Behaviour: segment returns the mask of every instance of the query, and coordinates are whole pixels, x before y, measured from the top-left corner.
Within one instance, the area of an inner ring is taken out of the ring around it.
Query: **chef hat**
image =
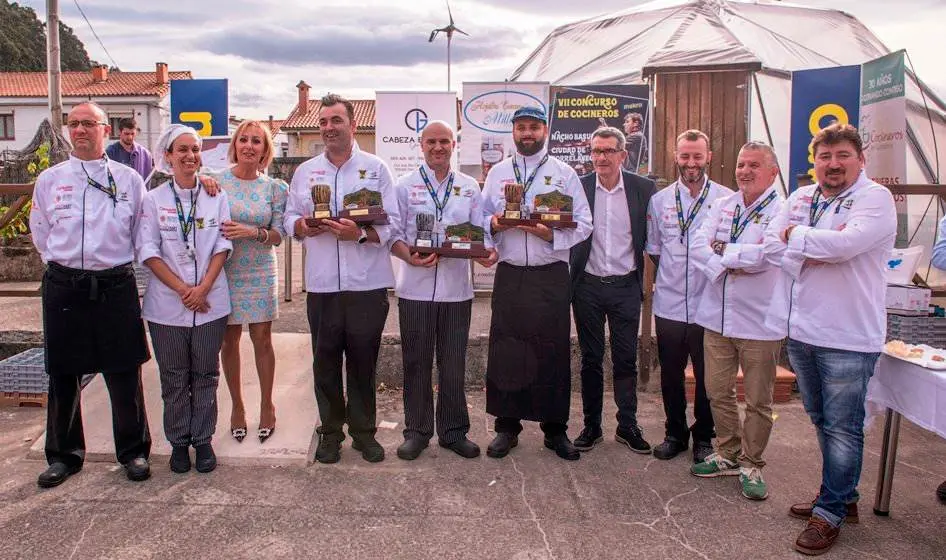
[[[172,124],[163,131],[157,142],[154,157],[154,170],[169,174],[173,173],[170,163],[167,160],[167,153],[175,140],[182,135],[187,134],[194,136],[197,140],[199,145],[203,142],[194,128],[185,125],[177,124]]]

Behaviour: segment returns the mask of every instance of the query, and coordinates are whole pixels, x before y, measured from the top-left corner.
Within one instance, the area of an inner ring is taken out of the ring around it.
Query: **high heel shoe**
[[[275,426],[269,428],[260,427],[258,430],[258,437],[261,444],[271,437],[275,430]]]
[[[241,443],[247,434],[247,429],[244,427],[237,428],[232,428],[231,433],[232,437]]]

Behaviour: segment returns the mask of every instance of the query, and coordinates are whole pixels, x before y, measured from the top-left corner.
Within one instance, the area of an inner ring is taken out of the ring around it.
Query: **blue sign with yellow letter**
[[[797,188],[797,174],[808,174],[814,179],[814,157],[810,150],[811,140],[818,131],[836,121],[857,127],[859,118],[861,65],[797,71],[792,73],[791,131],[790,158],[790,192]]]
[[[171,119],[171,124],[183,124],[195,128],[201,137],[228,137],[228,81],[224,79],[197,79],[195,80],[172,80],[170,93]]]

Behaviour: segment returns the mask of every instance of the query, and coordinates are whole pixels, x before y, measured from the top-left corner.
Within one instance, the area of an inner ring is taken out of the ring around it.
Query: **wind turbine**
[[[444,27],[432,30],[428,42],[432,43],[436,37],[438,33],[443,32],[447,35],[447,68],[448,72],[447,87],[447,91],[450,91],[451,83],[451,44],[453,35],[455,32],[469,37],[469,34],[455,26],[451,11],[449,5],[449,1],[447,0],[446,4],[447,4],[449,19],[449,24]]]

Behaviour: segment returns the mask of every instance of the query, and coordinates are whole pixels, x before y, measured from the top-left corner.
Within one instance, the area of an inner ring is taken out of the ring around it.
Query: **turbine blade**
[[[449,18],[450,23],[451,27],[454,23],[454,21],[452,15],[451,8],[450,10],[449,0],[445,0],[447,5]]]
[[[428,42],[433,42],[439,30],[432,30]]]
[[[454,28],[454,32],[455,30],[456,32],[464,35],[469,37],[470,35],[467,33],[458,28]]]

